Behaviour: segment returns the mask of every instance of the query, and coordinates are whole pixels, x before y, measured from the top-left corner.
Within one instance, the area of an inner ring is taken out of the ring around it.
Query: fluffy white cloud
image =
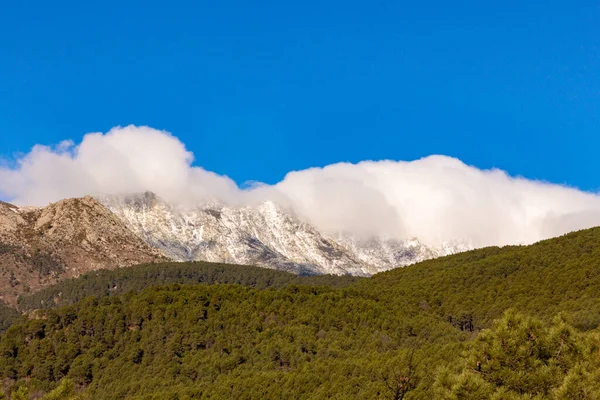
[[[67,140],[55,148],[38,145],[18,161],[15,169],[0,169],[0,192],[17,204],[42,205],[67,197],[76,197],[88,194],[108,193],[115,194],[150,190],[173,201],[178,200],[221,198],[230,201],[240,191],[232,180],[197,167],[191,167],[193,156],[178,139],[166,132],[146,127],[115,127],[107,133],[92,133],[85,135],[78,147]]]
[[[43,205],[62,198],[102,193],[115,194],[150,191],[170,201],[189,205],[218,200],[235,205],[250,205],[269,199],[290,207],[299,216],[326,231],[345,231],[364,236],[384,234],[395,237],[417,237],[428,244],[435,245],[448,240],[469,240],[475,246],[528,243],[574,230],[600,225],[600,196],[558,185],[512,177],[500,170],[482,170],[466,165],[459,160],[443,156],[431,156],[415,161],[366,161],[356,164],[341,163],[323,167],[291,172],[277,185],[255,185],[247,189],[240,189],[231,179],[192,165],[193,156],[177,138],[166,132],[146,127],[116,127],[106,134],[92,133],[85,136],[79,145],[66,141],[53,148],[39,145],[17,161],[15,168],[0,167],[0,194],[18,204]]]

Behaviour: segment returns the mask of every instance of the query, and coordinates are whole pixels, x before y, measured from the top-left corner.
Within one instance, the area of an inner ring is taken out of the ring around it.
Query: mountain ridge
[[[426,246],[415,238],[401,239],[374,237],[368,239],[358,238],[343,233],[331,234],[321,231],[309,223],[298,218],[290,211],[271,201],[267,201],[255,206],[234,207],[218,203],[207,203],[194,208],[184,208],[165,201],[151,192],[118,196],[101,195],[95,197],[116,215],[134,232],[152,246],[161,250],[171,258],[180,261],[205,261],[255,265],[303,274],[348,274],[360,276],[369,276],[375,273],[415,263],[423,260],[471,249],[463,243],[449,243],[438,249]]]
[[[0,279],[0,300],[12,306],[19,295],[37,291],[61,280],[99,269],[110,269],[167,260],[184,261],[202,261],[259,266],[304,275],[319,275],[323,274],[369,276],[379,272],[467,249],[461,245],[445,249],[435,249],[425,246],[415,239],[400,240],[385,238],[363,239],[341,234],[327,234],[295,216],[292,212],[272,202],[265,202],[255,206],[235,207],[213,202],[189,210],[166,202],[151,192],[122,196],[89,196],[62,200],[44,207],[20,207],[4,202],[0,202]]]

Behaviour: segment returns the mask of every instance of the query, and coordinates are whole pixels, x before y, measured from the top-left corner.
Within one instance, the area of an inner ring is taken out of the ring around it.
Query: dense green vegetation
[[[564,400],[581,399],[600,399],[600,360],[598,360],[598,336],[580,333],[565,321],[562,315],[557,316],[549,327],[536,319],[526,317],[510,309],[494,326],[492,330],[484,330],[454,366],[438,371],[434,392],[436,398],[445,399],[470,398],[515,400],[536,398]]]
[[[439,347],[465,339],[467,335],[432,315],[413,316],[399,307],[388,319],[389,305],[369,295],[353,290],[292,286],[279,290],[260,290],[233,285],[191,286],[172,285],[168,287],[152,288],[118,297],[90,298],[71,306],[45,311],[26,324],[12,326],[1,339],[0,352],[6,356],[0,365],[0,375],[15,380],[30,377],[29,385],[36,390],[49,390],[52,383],[66,376],[79,385],[87,385],[94,398],[109,399],[146,394],[162,399],[172,392],[197,397],[211,393],[221,398],[245,397],[250,398],[285,398],[294,393],[326,398],[338,394],[372,399],[386,392],[384,376],[405,358],[407,349],[420,346],[421,342],[429,340]],[[420,337],[426,331],[430,332],[427,339]]]
[[[460,325],[461,319],[472,320],[475,331],[490,326],[492,321],[500,317],[505,310],[512,308],[541,318],[547,323],[559,312],[566,312],[577,327],[584,330],[594,329],[600,325],[600,227],[572,233],[561,237],[540,242],[530,246],[518,246],[499,248],[486,248],[432,260],[407,268],[399,269],[376,275],[362,286],[386,292],[389,297],[400,299],[409,304],[420,302],[433,309],[441,316],[451,319],[453,323]]]
[[[89,296],[97,297],[119,295],[132,290],[140,290],[152,286],[174,284],[236,284],[260,289],[273,288],[279,288],[292,284],[337,287],[345,287],[363,278],[348,276],[334,276],[330,275],[310,276],[300,276],[285,272],[258,267],[205,262],[192,262],[182,263],[169,262],[143,265],[113,270],[100,270],[92,272],[75,279],[67,280],[32,294],[19,298],[19,310],[28,311],[43,308],[51,308],[63,305],[70,305]]]
[[[87,275],[20,300],[20,306],[27,309],[59,303],[67,306],[33,311],[28,319],[13,324],[0,338],[0,377],[7,391],[23,398],[53,393],[52,398],[113,399],[255,398],[472,399],[600,399],[600,364],[597,329],[600,322],[600,229],[591,229],[525,247],[487,248],[426,262],[363,279],[344,277],[298,277],[270,270],[203,263],[148,266]]]
[[[2,332],[8,328],[11,324],[19,318],[20,314],[16,310],[1,302],[0,303],[0,332]]]

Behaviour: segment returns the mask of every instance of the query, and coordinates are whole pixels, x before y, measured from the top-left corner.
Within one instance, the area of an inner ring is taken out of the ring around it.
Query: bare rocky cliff
[[[161,252],[151,247],[136,235],[118,218],[101,204],[91,197],[74,199],[66,199],[42,208],[18,207],[0,201],[0,300],[14,305],[19,294],[37,290],[60,280],[101,268],[114,268],[158,261],[165,258]]]

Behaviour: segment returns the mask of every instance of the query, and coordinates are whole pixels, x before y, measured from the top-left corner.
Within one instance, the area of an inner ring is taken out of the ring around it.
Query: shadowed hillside
[[[94,296],[98,297],[119,295],[132,290],[140,290],[152,286],[174,284],[236,284],[260,289],[277,288],[292,284],[338,287],[348,286],[362,278],[347,275],[343,276],[322,275],[314,276],[299,276],[291,273],[258,267],[202,262],[192,262],[182,263],[170,262],[137,266],[123,269],[94,271],[81,277],[64,281],[29,295],[20,297],[18,303],[20,311],[29,311],[42,308],[49,308],[65,305],[69,305],[88,296]]]

